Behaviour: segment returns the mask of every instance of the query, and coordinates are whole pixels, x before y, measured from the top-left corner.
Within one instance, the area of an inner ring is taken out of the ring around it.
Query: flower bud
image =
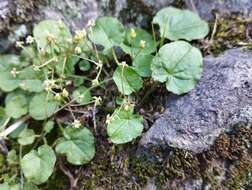
[[[141,40],[140,43],[140,45],[139,45],[141,49],[144,49],[146,44],[147,43],[143,40]]]
[[[137,35],[134,28],[131,28],[130,34],[131,38],[136,38],[136,34]]]

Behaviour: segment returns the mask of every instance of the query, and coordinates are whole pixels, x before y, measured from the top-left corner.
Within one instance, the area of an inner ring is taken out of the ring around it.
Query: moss
[[[15,1],[11,3],[10,1],[8,4],[8,14],[7,14],[5,19],[1,22],[0,23],[0,32],[4,35],[15,30],[18,24],[29,23],[32,21],[33,17],[37,11],[38,10],[38,6],[42,4],[46,4],[47,0],[40,0],[36,1],[30,0],[15,0]]]
[[[234,14],[230,15],[227,15],[223,17],[218,17],[217,22],[216,32],[214,33],[212,41],[204,43],[203,44],[203,50],[204,48],[206,53],[212,53],[216,55],[222,52],[227,49],[234,47],[241,46],[242,44],[243,43],[248,41],[248,35],[247,25],[251,24],[251,19],[247,19],[242,17],[242,16]],[[213,30],[215,23],[214,21],[210,23],[211,32]],[[209,33],[209,38],[213,34]]]

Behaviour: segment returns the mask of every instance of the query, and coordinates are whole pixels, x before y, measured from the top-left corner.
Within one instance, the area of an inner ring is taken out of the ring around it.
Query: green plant
[[[77,30],[73,36],[65,24],[60,21],[50,20],[42,21],[34,27],[33,36],[28,36],[25,42],[20,41],[16,43],[17,47],[22,49],[20,55],[0,55],[0,88],[5,97],[4,106],[0,108],[0,138],[8,138],[13,142],[12,149],[8,154],[7,161],[9,165],[16,165],[16,171],[22,169],[20,173],[13,178],[9,177],[0,178],[4,182],[0,187],[11,190],[17,186],[17,177],[25,176],[25,185],[23,181],[18,184],[26,189],[36,189],[35,185],[39,185],[47,181],[54,171],[56,160],[56,154],[65,155],[68,162],[75,165],[81,165],[89,162],[95,157],[95,142],[93,133],[96,129],[96,124],[94,119],[93,129],[84,126],[84,122],[79,117],[82,110],[74,109],[79,106],[83,109],[93,107],[102,107],[103,101],[101,97],[92,95],[104,88],[113,81],[118,90],[117,107],[111,115],[107,114],[107,133],[110,141],[115,144],[123,144],[131,141],[141,135],[143,128],[143,117],[134,112],[134,96],[144,87],[144,81],[148,79],[166,83],[167,90],[177,94],[184,94],[194,88],[202,73],[202,56],[200,50],[181,39],[189,40],[200,39],[206,36],[208,32],[208,25],[192,12],[169,7],[159,11],[152,21],[160,27],[160,40],[158,41],[155,33],[151,34],[140,28],[125,29],[123,25],[115,18],[107,17],[98,18],[96,22],[90,22],[86,30]],[[122,55],[118,57],[116,46],[131,58],[129,62],[121,61]],[[67,116],[65,120],[60,117],[63,113]],[[167,41],[181,40],[170,43],[163,44]],[[112,77],[107,69],[113,70]]]

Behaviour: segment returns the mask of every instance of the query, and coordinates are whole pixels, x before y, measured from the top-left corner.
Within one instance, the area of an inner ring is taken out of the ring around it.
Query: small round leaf
[[[57,108],[58,104],[58,103],[53,97],[50,93],[42,92],[33,96],[33,97],[30,102],[29,108],[29,112],[32,118],[33,118],[37,120],[43,120],[53,115],[53,114]]]
[[[133,63],[132,63],[134,67],[138,74],[142,77],[150,77],[151,75],[151,64],[154,57],[153,55],[147,54],[139,54],[133,61]]]
[[[128,95],[141,89],[143,84],[143,82],[141,78],[138,74],[132,67],[128,66],[124,67],[122,66],[118,66],[113,75],[113,79],[117,86],[119,90],[122,94]]]
[[[64,130],[64,138],[61,138],[58,142],[57,146],[56,147],[56,151],[57,153],[66,155],[68,162],[75,165],[80,165],[85,164],[91,161],[93,158],[95,154],[94,138],[92,133],[86,128],[75,128],[69,127],[65,129]]]
[[[21,161],[21,167],[25,177],[27,178],[27,180],[38,185],[43,183],[46,182],[51,175],[54,169],[56,158],[54,151],[48,146],[47,145],[43,145],[39,147],[37,151],[33,150],[24,156]]]
[[[75,90],[74,90],[72,95],[76,102],[80,104],[83,104],[84,105],[89,103],[92,99],[92,97],[89,90],[86,87],[82,86],[80,87]]]
[[[112,48],[114,46],[118,46],[122,41],[124,37],[124,33],[125,34],[123,25],[115,18],[109,17],[102,17],[98,19],[97,19],[94,27],[92,27],[92,33],[91,31],[89,38],[90,36],[91,41],[95,43],[103,46],[105,51]]]
[[[202,72],[203,62],[202,55],[199,49],[192,46],[188,43],[183,41],[177,41],[163,46],[153,60],[151,67],[152,72],[152,76],[154,80],[162,82],[166,82],[166,89],[176,94],[181,94],[186,93],[193,89],[197,83],[201,76]]]
[[[134,38],[131,37],[131,29],[127,30],[126,34],[125,39],[121,45],[120,46],[124,52],[133,56],[134,57],[138,55],[143,53],[145,54],[149,54],[155,51],[156,49],[156,44],[153,38],[153,36],[144,30],[139,28],[135,28],[136,37]],[[145,41],[145,47],[143,48],[140,47],[140,43],[141,41]]]
[[[66,39],[68,39],[72,37],[72,36],[69,29],[66,26],[66,25],[56,20],[44,20],[39,23],[34,27],[33,32],[34,37],[40,48],[45,48],[48,44],[48,37],[49,35],[53,37],[55,39],[57,43],[64,43]]]
[[[153,23],[158,24],[160,28],[160,33],[161,37],[164,36],[164,37],[174,41],[176,40],[183,39],[190,41],[196,39],[202,39],[208,34],[209,30],[209,28],[207,22],[203,21],[198,15],[188,10],[183,10],[171,7],[167,7],[160,10],[156,15],[153,20]]]
[[[143,118],[140,116],[133,113],[133,109],[125,110],[120,109],[116,109],[113,115],[113,117],[112,121],[108,124],[107,128],[107,132],[110,139],[113,143],[117,144],[121,144],[126,143],[131,141],[142,134],[143,128]]]
[[[19,118],[24,115],[28,112],[28,102],[26,96],[24,94],[17,92],[13,92],[9,94],[8,94],[5,100],[5,110],[7,115],[14,118]]]

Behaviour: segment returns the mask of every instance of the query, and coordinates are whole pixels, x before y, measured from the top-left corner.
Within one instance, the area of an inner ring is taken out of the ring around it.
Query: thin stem
[[[115,52],[114,48],[112,48],[112,54],[115,61],[118,65],[121,63],[119,62]]]
[[[154,25],[155,24],[151,23],[152,31],[153,38],[155,43],[155,51],[157,55],[157,43],[155,29],[154,30]]]

